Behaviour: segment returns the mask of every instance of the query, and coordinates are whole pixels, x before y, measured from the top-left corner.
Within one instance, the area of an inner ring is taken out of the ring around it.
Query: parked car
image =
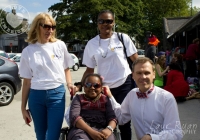
[[[71,67],[69,67],[75,71],[77,71],[79,69],[80,65],[79,66],[79,61],[75,54],[71,53],[70,53],[73,59],[75,64]]]
[[[15,55],[19,53],[7,53],[10,59],[14,57],[15,56],[17,56]]]
[[[138,57],[145,57],[145,50],[141,49],[137,49],[138,53],[137,51],[138,55]]]
[[[74,64],[71,68],[70,66],[70,69],[74,69],[72,70],[77,71],[79,68],[80,67],[78,58],[73,54],[71,52],[70,54],[72,57],[74,61],[75,65]],[[21,53],[16,54],[13,58],[10,59],[13,61],[18,65],[19,68],[20,66]]]
[[[17,53],[14,57],[9,60],[11,60],[15,62],[18,66],[18,69],[20,65],[21,53]]]
[[[1,50],[0,51],[0,56],[2,56],[9,59],[9,57],[7,53],[5,51]]]
[[[18,93],[21,89],[21,80],[18,74],[18,67],[16,63],[6,58],[0,56],[0,106],[2,106],[9,105],[12,101],[14,97],[14,95]]]

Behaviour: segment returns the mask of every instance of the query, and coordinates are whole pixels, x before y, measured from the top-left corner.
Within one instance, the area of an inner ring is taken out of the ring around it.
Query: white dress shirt
[[[150,94],[147,95],[147,98],[138,98],[136,92],[140,92],[139,91],[138,87],[130,91],[126,97],[121,105],[117,103],[113,97],[110,98],[112,105],[113,108],[118,119],[119,124],[121,125],[126,123],[131,120],[133,124],[136,134],[138,140],[139,140],[146,134],[150,134],[152,138],[152,140],[181,140],[183,136],[180,122],[178,110],[176,101],[174,97],[171,93],[160,88],[155,86],[153,90]]]

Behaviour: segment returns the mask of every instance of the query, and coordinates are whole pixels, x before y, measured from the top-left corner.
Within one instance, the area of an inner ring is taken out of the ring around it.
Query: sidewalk
[[[200,99],[193,99],[182,103],[178,103],[179,114],[180,116],[181,126],[183,130],[184,134],[183,140],[200,140]]]
[[[35,136],[33,123],[31,121],[31,127],[28,127],[24,122],[22,118],[20,107],[21,102],[19,97],[18,97],[8,106],[0,107],[0,126],[1,140],[36,140]],[[184,131],[184,136],[183,140],[200,140],[200,99],[193,99],[182,103],[178,103],[178,106],[181,123],[181,126]],[[137,140],[133,131],[133,136],[132,140]],[[67,124],[64,120],[63,125],[64,126],[68,125]],[[69,94],[67,98],[69,104]],[[169,114],[172,115],[174,114]]]
[[[200,99],[194,99],[179,103],[178,102],[178,107],[181,124],[181,128],[183,129],[184,136],[182,140],[200,140]],[[133,131],[133,135],[132,140],[137,140],[135,136],[135,134]],[[171,115],[173,115],[172,113]]]

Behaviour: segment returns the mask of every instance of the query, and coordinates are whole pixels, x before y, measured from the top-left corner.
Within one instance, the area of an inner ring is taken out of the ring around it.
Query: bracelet
[[[105,127],[108,128],[113,134],[113,128],[110,126]]]
[[[67,85],[71,85],[69,84],[74,85],[71,83],[67,83]]]

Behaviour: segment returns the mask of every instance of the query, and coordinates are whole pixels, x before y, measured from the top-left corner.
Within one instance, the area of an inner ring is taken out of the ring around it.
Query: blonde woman
[[[163,88],[164,84],[163,85],[164,80],[163,82],[163,76],[166,75],[167,71],[168,73],[169,67],[168,66],[165,68],[166,57],[162,55],[160,56],[159,56],[156,62],[155,66],[156,70],[156,74],[154,82],[154,86],[155,85],[159,87]]]
[[[64,83],[67,83],[67,86],[70,92],[73,88],[70,71],[68,67],[72,66],[74,62],[67,50],[65,43],[55,38],[56,30],[56,24],[53,18],[49,15],[45,13],[37,14],[32,23],[29,31],[27,40],[26,40],[29,44],[23,51],[21,57],[19,72],[20,76],[23,78],[22,99],[21,108],[22,114],[26,124],[29,125],[29,122],[33,120],[37,140],[59,140],[60,130],[62,125],[65,108],[65,92]],[[29,112],[26,108],[28,102]],[[32,117],[31,119],[30,114]]]

